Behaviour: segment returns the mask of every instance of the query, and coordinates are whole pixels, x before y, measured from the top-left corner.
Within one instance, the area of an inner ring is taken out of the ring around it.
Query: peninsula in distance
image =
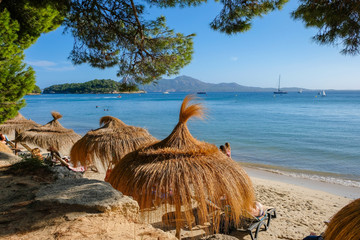
[[[107,93],[136,92],[140,90],[147,92],[219,92],[272,92],[276,90],[275,88],[265,88],[245,86],[234,83],[220,83],[216,84],[212,83],[207,83],[188,76],[180,76],[173,79],[162,79],[153,84],[145,85],[137,85],[133,84],[129,87],[124,84],[123,83],[108,79],[97,80],[97,79],[83,83],[72,83],[53,85],[44,89],[42,92],[46,94],[51,93]],[[283,88],[283,90],[291,92],[291,91],[295,92],[300,90],[300,88],[292,87],[294,88]]]

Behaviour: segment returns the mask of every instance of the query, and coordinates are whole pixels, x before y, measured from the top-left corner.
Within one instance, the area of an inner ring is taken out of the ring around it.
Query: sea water
[[[315,92],[303,92],[302,94],[294,92],[283,95],[274,95],[270,92],[254,93],[210,93],[198,95],[196,102],[202,103],[206,109],[206,118],[202,120],[190,120],[188,126],[193,136],[200,140],[212,143],[218,146],[228,141],[231,145],[233,159],[244,164],[262,168],[272,171],[297,177],[302,177],[360,187],[360,91],[328,91],[326,97],[322,97]],[[88,131],[99,127],[99,119],[103,116],[110,115],[118,118],[127,124],[146,128],[154,136],[160,140],[168,136],[178,122],[180,105],[187,93],[149,93],[145,94],[122,94],[120,99],[117,94],[48,94],[29,96],[25,97],[27,106],[20,111],[24,116],[44,125],[52,119],[50,111],[58,111],[64,116],[60,121],[63,126],[83,135]]]

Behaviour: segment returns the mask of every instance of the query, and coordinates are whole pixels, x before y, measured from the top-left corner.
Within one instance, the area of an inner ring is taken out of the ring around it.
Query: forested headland
[[[113,80],[109,79],[97,79],[82,83],[69,83],[63,84],[53,85],[44,89],[42,93],[49,94],[47,93],[78,94],[102,93],[132,92],[134,92],[139,90],[137,85],[134,83],[125,83],[117,82]]]

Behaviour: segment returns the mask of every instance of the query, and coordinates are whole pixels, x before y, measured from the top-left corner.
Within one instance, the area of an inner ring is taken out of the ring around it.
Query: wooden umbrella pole
[[[14,141],[15,145],[15,149],[17,149],[17,141],[18,133],[19,132],[15,131],[15,137]],[[18,151],[15,151],[15,155],[18,155]]]
[[[181,216],[181,206],[178,204],[176,204],[176,211],[175,216],[176,220],[175,218],[176,224],[176,234],[175,236],[179,239],[181,239],[181,219],[182,221]]]

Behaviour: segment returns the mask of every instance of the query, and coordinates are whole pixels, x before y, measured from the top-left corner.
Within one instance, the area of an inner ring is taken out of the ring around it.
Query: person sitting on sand
[[[229,157],[231,157],[231,148],[229,143],[227,141],[225,144],[226,155]]]
[[[43,155],[42,157],[41,152],[39,148],[35,148],[31,150],[31,153],[32,157],[36,158],[40,160],[43,160]]]
[[[330,221],[324,233],[318,236],[312,233],[311,235],[304,238],[303,240],[310,240],[314,239],[321,240],[325,239],[326,240],[335,240],[360,239],[360,198],[353,201],[344,207],[333,216]]]

